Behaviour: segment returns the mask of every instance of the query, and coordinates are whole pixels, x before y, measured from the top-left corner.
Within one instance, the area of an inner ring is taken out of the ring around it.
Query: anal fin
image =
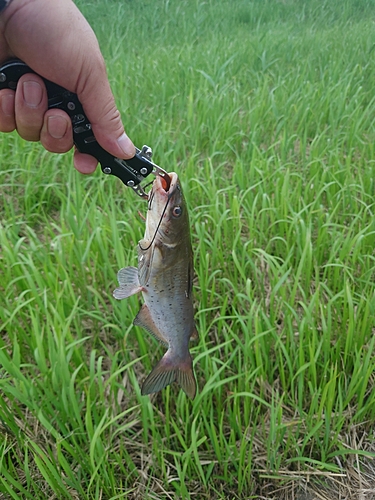
[[[146,330],[152,335],[167,348],[169,345],[168,340],[167,340],[156,326],[151,316],[149,309],[146,304],[143,304],[141,308],[133,322],[134,325],[143,327]]]

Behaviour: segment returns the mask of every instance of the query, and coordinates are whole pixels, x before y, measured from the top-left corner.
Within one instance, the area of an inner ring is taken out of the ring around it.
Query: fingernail
[[[60,116],[50,116],[47,120],[47,128],[48,132],[52,137],[56,139],[60,139],[64,137],[67,131],[68,127],[68,122],[64,117]]]
[[[4,115],[7,116],[13,116],[14,114],[14,95],[8,94],[6,94],[1,97],[1,109]]]
[[[135,154],[135,148],[132,142],[129,138],[124,132],[117,141],[124,154],[124,158],[127,159],[132,158]]]
[[[41,85],[37,82],[31,81],[27,81],[23,83],[23,94],[26,105],[32,108],[36,108],[41,102],[43,94]]]

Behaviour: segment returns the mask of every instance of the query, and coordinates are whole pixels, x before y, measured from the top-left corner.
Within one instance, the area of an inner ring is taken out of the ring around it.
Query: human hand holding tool
[[[151,173],[161,176],[164,180],[166,189],[170,182],[168,174],[161,168],[151,161],[152,151],[148,146],[143,146],[142,150],[135,148],[136,154],[131,158],[125,160],[112,155],[101,147],[95,137],[90,123],[79,100],[77,95],[50,81],[42,79],[47,89],[48,103],[48,109],[57,109],[66,112],[70,118],[72,126],[74,144],[80,153],[92,155],[99,162],[104,173],[114,175],[121,179],[126,186],[130,187],[140,196],[147,199],[147,195],[139,183]],[[20,79],[25,75],[33,72],[26,64],[18,60],[11,60],[0,67],[0,89],[8,89],[15,90]]]
[[[20,59],[33,69],[33,73],[24,73],[20,78],[19,85],[16,92],[5,85],[0,92],[0,132],[9,132],[16,129],[22,138],[32,141],[40,141],[45,148],[51,152],[62,153],[72,148],[73,144],[71,120],[63,110],[55,108],[47,109],[47,94],[43,79],[35,74],[35,72],[47,80],[55,82],[78,96],[97,140],[100,145],[113,156],[124,159],[132,158],[135,153],[134,145],[125,133],[124,128],[109,85],[104,62],[95,34],[86,20],[72,0],[62,0],[52,2],[48,0],[12,0],[0,15],[0,63],[15,58]],[[75,167],[82,173],[91,173],[96,169],[97,161],[93,156],[76,151],[74,158]],[[0,0],[0,9],[4,7],[6,1]]]

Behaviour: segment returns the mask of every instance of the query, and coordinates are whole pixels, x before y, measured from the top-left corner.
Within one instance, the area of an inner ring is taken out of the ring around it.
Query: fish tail
[[[163,389],[172,383],[176,381],[190,399],[194,399],[196,392],[196,382],[193,370],[192,359],[188,351],[186,359],[177,363],[174,362],[172,354],[169,349],[167,352],[150,373],[143,384],[141,392],[143,396],[145,395],[157,392]]]
[[[193,369],[192,359],[189,353],[189,365],[185,367],[180,367],[177,374],[177,382],[186,394],[186,395],[192,399],[194,399],[196,392],[196,382]]]

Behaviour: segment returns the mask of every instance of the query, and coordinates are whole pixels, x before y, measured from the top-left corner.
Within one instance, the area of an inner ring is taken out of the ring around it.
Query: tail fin
[[[187,395],[190,399],[194,399],[196,392],[196,382],[193,371],[192,360],[189,352],[188,357],[181,363],[174,363],[172,355],[169,349],[163,357],[148,376],[143,384],[141,392],[143,396],[145,395],[157,392],[163,389],[172,383],[176,381]]]

